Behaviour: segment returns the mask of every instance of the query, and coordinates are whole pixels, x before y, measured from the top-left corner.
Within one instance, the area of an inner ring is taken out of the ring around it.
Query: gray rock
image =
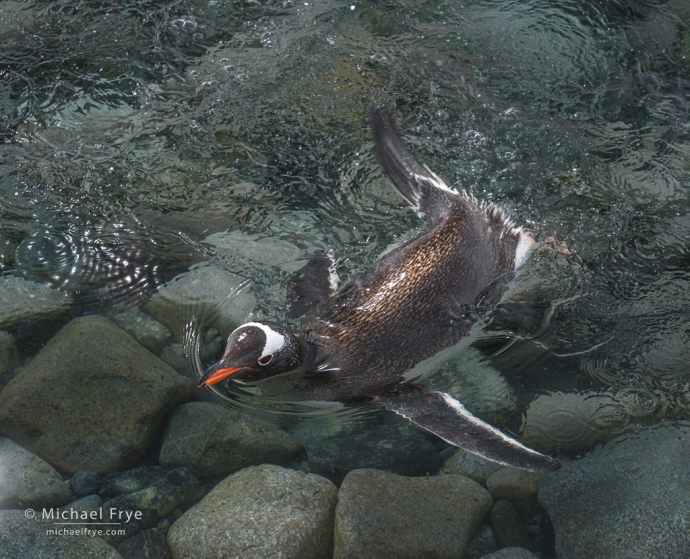
[[[490,461],[469,452],[463,449],[457,449],[454,455],[444,462],[443,468],[446,473],[452,474],[463,475],[472,479],[485,486],[488,477],[501,469],[502,465]]]
[[[289,429],[288,432],[299,439],[305,446],[314,442],[323,440],[348,436],[380,427],[383,423],[383,413],[370,413],[363,416],[354,416],[346,414],[330,414],[320,417],[316,417],[308,419]]]
[[[289,273],[294,273],[305,265],[305,252],[290,242],[271,236],[262,237],[258,234],[252,235],[236,230],[229,232],[220,232],[207,236],[203,241],[214,246],[219,253],[246,261],[252,265],[267,268],[277,266],[282,270]]]
[[[84,527],[74,526],[57,526],[51,521],[27,520],[23,510],[0,511],[0,557],[6,559],[122,559],[121,555],[111,546],[98,537],[92,537],[83,533],[78,534],[49,535],[46,531],[51,530],[81,531]]]
[[[503,500],[499,500],[494,503],[491,509],[490,522],[497,544],[499,548],[510,547],[530,548],[530,544],[529,535],[521,520],[520,516],[515,508],[509,501]]]
[[[281,465],[295,465],[303,460],[304,450],[300,441],[271,423],[250,417],[244,417],[237,411],[206,402],[191,402],[176,408],[168,421],[159,458],[160,464],[165,467],[185,466],[202,478],[230,473],[251,465],[270,463]]]
[[[0,437],[0,508],[59,506],[72,500],[72,495],[67,485],[53,467],[43,460],[7,438]]]
[[[526,549],[517,547],[508,547],[480,558],[483,559],[538,559],[538,556]]]
[[[572,453],[588,450],[600,442],[609,440],[619,434],[631,422],[630,410],[615,398],[614,394],[610,393],[582,392],[584,393],[557,393],[539,396],[529,404],[522,427],[520,442],[543,453],[558,452]]]
[[[169,365],[180,374],[185,373],[188,358],[182,345],[173,342],[172,344],[165,346],[161,351],[159,356],[162,361]]]
[[[690,501],[690,485],[687,481],[688,459],[690,452],[690,422],[682,421],[674,425],[663,425],[643,429],[639,433],[622,436],[597,449],[585,458],[568,462],[558,472],[544,476],[539,491],[538,498],[554,526],[556,553],[559,559],[644,559],[654,557],[677,559],[690,557],[690,532],[687,528],[688,508]]]
[[[163,348],[172,340],[172,336],[169,330],[161,324],[135,306],[127,310],[113,314],[109,317],[117,326],[126,332],[140,344],[155,355],[158,355]]]
[[[168,547],[166,537],[160,530],[153,528],[144,531],[132,537],[125,540],[119,545],[117,549],[124,559],[173,559]]]
[[[470,541],[464,554],[462,559],[479,559],[498,550],[498,546],[492,530],[488,525],[482,524],[477,530]]]
[[[186,512],[173,524],[168,533],[168,544],[175,559],[191,558],[200,559],[227,557],[241,557],[245,559],[263,559],[269,557],[285,559],[328,559],[332,558],[334,509],[337,501],[337,489],[331,482],[318,476],[271,465],[263,465],[248,468],[229,476],[218,485],[199,503]]]
[[[54,290],[44,285],[13,276],[0,277],[0,299],[2,303],[0,307],[0,328],[11,328],[24,321],[31,320],[45,320],[55,318],[64,314],[68,311],[72,303],[72,297],[65,292]]]
[[[189,397],[191,390],[189,382],[138,344],[127,334],[103,317],[91,316],[73,320],[58,333],[0,394],[0,435],[8,436],[45,459],[58,469],[70,474],[82,469],[92,469],[102,474],[131,466],[141,458],[161,428],[169,412],[177,405]]]
[[[542,474],[524,471],[514,468],[507,467],[500,469],[489,477],[486,482],[486,487],[492,495],[495,500],[504,499],[510,501],[522,515],[532,516],[538,512],[541,508],[537,500],[537,495],[540,483],[542,478]]]
[[[313,442],[306,447],[310,471],[330,479],[338,485],[350,471],[362,468],[371,468],[408,476],[434,475],[439,469],[440,463],[436,449],[423,435],[414,430],[384,426],[377,429],[349,436]]]
[[[19,363],[19,358],[15,340],[13,336],[7,332],[3,331],[0,331],[0,391],[9,382],[12,377],[15,370]]]
[[[490,366],[482,353],[474,348],[469,348],[461,354],[450,361],[425,382],[430,388],[447,393],[462,403],[471,413],[504,412],[517,412],[516,396],[513,390],[501,373],[496,369]]]
[[[111,473],[105,476],[101,485],[100,496],[104,499],[110,499],[117,496],[128,493],[132,493],[140,490],[167,474],[168,470],[158,466],[146,466],[124,471]]]
[[[80,512],[90,512],[98,510],[101,506],[103,500],[97,495],[89,495],[71,502],[67,507],[63,507],[63,511],[66,508],[72,510]]]
[[[201,349],[200,347],[199,355],[202,362],[206,363],[208,362],[218,355],[221,349],[224,345],[224,341],[216,328],[209,328],[204,334],[202,338]]]
[[[188,320],[191,315],[202,316],[212,325],[218,329],[225,339],[237,327],[246,321],[255,304],[255,297],[247,280],[215,266],[203,265],[191,269],[187,272],[178,276],[161,288],[151,299],[146,308],[147,313],[166,326],[178,340]]]
[[[334,559],[416,559],[422,557],[433,557],[437,559],[458,559],[462,556],[472,535],[489,511],[492,501],[490,494],[476,482],[462,476],[449,475],[419,478],[411,478],[369,469],[351,471],[344,480],[340,489],[336,509]]]
[[[72,490],[76,495],[80,496],[92,494],[97,492],[100,482],[100,475],[96,472],[92,470],[78,470],[70,479],[70,486]]]
[[[133,536],[145,529],[156,525],[160,520],[169,515],[177,508],[186,507],[200,500],[203,496],[203,492],[195,476],[185,468],[176,468],[156,480],[151,484],[141,490],[119,496],[106,501],[102,505],[104,511],[136,511],[141,513],[139,518],[133,518],[119,527],[125,529],[125,535],[107,535],[102,538],[109,543],[118,543],[125,539]]]

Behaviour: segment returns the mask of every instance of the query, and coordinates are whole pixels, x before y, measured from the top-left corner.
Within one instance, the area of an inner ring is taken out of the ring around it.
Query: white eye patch
[[[286,337],[264,324],[252,322],[242,325],[241,327],[253,326],[262,330],[265,334],[266,340],[260,359],[278,352],[286,345]],[[245,334],[243,333],[238,339],[239,342]]]

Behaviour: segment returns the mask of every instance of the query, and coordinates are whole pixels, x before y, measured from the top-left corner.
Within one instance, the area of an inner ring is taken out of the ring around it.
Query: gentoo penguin
[[[558,461],[526,447],[469,413],[462,404],[447,394],[431,391],[417,382],[425,375],[425,366],[450,349],[461,346],[473,327],[502,297],[517,268],[523,264],[536,244],[526,232],[514,226],[498,208],[452,189],[424,165],[405,146],[388,111],[374,108],[371,115],[375,155],[394,186],[426,223],[428,230],[383,257],[366,273],[355,276],[341,291],[324,299],[304,319],[301,333],[297,336],[278,323],[266,321],[252,322],[240,326],[229,336],[225,353],[202,377],[198,386],[209,386],[228,378],[250,383],[279,379],[280,400],[341,402],[345,404],[372,402],[403,416],[451,444],[501,464],[533,471],[552,471],[561,467]],[[328,285],[327,266],[323,266],[322,285]]]

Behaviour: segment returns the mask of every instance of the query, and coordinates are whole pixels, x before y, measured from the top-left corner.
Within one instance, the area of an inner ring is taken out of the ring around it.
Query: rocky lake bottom
[[[660,423],[620,435],[621,418],[573,438],[577,423],[592,422],[590,395],[553,395],[551,405],[570,421],[550,422],[551,430],[528,428],[548,404],[534,402],[527,410],[522,433],[535,448],[548,451],[559,438],[572,441],[570,452],[559,453],[564,468],[552,474],[536,474],[501,466],[451,446],[392,414],[374,413],[365,422],[331,415],[283,425],[204,399],[185,370],[186,350],[171,337],[186,301],[185,281],[213,300],[213,277],[220,273],[224,283],[235,281],[224,271],[209,265],[195,268],[160,289],[143,310],[136,306],[69,319],[70,298],[45,286],[8,276],[0,281],[4,301],[18,300],[3,309],[2,326],[14,330],[25,321],[50,321],[56,332],[35,356],[21,360],[14,335],[0,331],[0,364],[4,384],[0,397],[0,556],[10,558],[217,558],[418,558],[477,559],[687,557],[689,550],[688,424]],[[252,308],[250,292],[225,308],[217,324],[229,327]],[[210,354],[219,350],[219,331],[211,327],[204,337]],[[609,441],[583,454],[584,447],[603,440]]]

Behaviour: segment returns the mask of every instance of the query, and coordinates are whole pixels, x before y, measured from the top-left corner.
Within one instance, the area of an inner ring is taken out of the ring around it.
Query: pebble
[[[430,557],[437,559],[457,559],[462,557],[470,539],[490,510],[492,502],[489,492],[474,481],[462,476],[450,475],[417,478],[400,476],[372,469],[363,469],[350,472],[344,480],[339,492],[336,510],[334,559],[415,559]]]
[[[215,559],[223,557],[240,557],[244,559],[264,559],[270,557],[285,559],[328,559],[332,558],[334,513],[337,500],[337,489],[331,482],[321,477],[272,465],[261,465],[247,468],[229,476],[215,487],[203,500],[183,514],[168,531],[168,543],[174,559]]]
[[[72,474],[81,469],[94,470],[102,474],[132,466],[141,459],[162,427],[169,412],[191,395],[190,383],[134,341],[131,337],[105,318],[96,315],[75,319],[62,329],[10,383],[0,394],[0,434],[9,437],[36,453],[62,472]]]
[[[100,476],[97,471],[89,470],[78,470],[70,479],[70,486],[75,495],[80,496],[88,495],[97,492],[100,482]]]

